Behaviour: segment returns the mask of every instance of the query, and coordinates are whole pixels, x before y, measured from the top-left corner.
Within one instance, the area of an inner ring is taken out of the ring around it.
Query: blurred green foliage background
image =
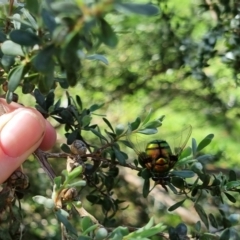
[[[240,17],[239,13],[240,5],[237,1],[185,0],[180,1],[176,0],[155,0],[151,2],[160,7],[160,13],[152,17],[133,15],[108,14],[106,18],[120,38],[117,47],[110,49],[101,45],[97,53],[102,54],[108,59],[108,65],[101,62],[84,60],[78,79],[78,85],[67,90],[73,95],[76,94],[80,95],[85,106],[90,106],[95,103],[106,103],[97,113],[101,116],[105,114],[112,123],[126,123],[152,109],[156,117],[166,115],[162,128],[165,133],[171,133],[181,129],[183,125],[189,124],[193,126],[193,137],[200,140],[210,133],[214,133],[215,137],[213,142],[206,150],[215,156],[211,162],[217,169],[209,168],[209,171],[224,171],[228,169],[238,170],[239,158],[240,126],[239,122],[240,112],[240,92],[239,88],[240,70]],[[147,221],[148,217],[152,215],[158,215],[158,221],[174,224],[182,220],[193,222],[198,218],[190,219],[186,210],[182,209],[174,215],[167,213],[167,209],[172,203],[171,197],[165,196],[161,189],[157,188],[148,199],[142,199],[141,192],[141,180],[131,171],[122,169],[122,178],[118,184],[117,195],[128,201],[122,207],[129,205],[128,211],[120,211],[116,218],[119,224],[139,226]],[[59,239],[59,235],[56,235],[57,223],[54,217],[49,216],[42,206],[36,206],[27,202],[22,207],[27,211],[35,211],[31,218],[26,218],[25,222],[29,229],[24,237],[35,235],[35,239]],[[30,177],[31,186],[29,194],[45,194],[50,195],[51,186],[39,168],[37,180],[33,170],[38,166],[31,158],[25,164],[26,170]],[[56,92],[57,98],[67,99],[62,89],[57,88]],[[103,124],[100,117],[96,115],[93,119],[93,123]],[[29,96],[22,95],[21,102],[29,104]],[[50,162],[57,168],[61,169],[59,162],[64,163],[59,160]],[[59,133],[59,145],[64,141],[62,129]],[[101,210],[93,211],[101,221]],[[92,205],[85,205],[91,213]],[[57,127],[57,122],[51,122]]]

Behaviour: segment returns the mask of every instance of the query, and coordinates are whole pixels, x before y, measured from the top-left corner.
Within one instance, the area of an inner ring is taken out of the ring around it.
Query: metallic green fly
[[[165,184],[169,181],[170,177],[169,174],[170,170],[174,167],[187,143],[191,135],[192,131],[192,127],[190,126],[183,128],[178,137],[174,137],[172,144],[168,141],[161,139],[154,140],[149,142],[145,147],[145,151],[138,150],[130,140],[132,147],[137,154],[139,163],[143,168],[147,168],[151,172],[152,178],[157,184],[161,184],[166,190]]]

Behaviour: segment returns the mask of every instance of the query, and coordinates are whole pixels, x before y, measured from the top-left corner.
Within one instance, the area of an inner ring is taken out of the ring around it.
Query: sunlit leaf
[[[198,152],[205,148],[205,147],[209,145],[214,137],[214,134],[210,134],[206,136],[198,145],[197,150]]]
[[[22,49],[21,45],[18,44],[13,42],[14,41],[8,40],[6,42],[5,40],[1,46],[1,49],[3,53],[7,55],[16,56],[21,55],[19,56],[24,56],[24,53]]]

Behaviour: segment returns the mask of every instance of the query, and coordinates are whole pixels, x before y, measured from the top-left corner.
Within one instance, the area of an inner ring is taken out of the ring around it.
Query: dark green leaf
[[[89,110],[91,111],[89,112],[93,112],[101,108],[102,106],[103,108],[104,103],[102,104],[95,104],[91,106],[90,106]]]
[[[39,37],[35,34],[29,31],[25,30],[13,30],[9,35],[10,39],[14,42],[22,46],[33,46],[40,43],[40,41]]]
[[[24,56],[24,52],[23,51],[21,45],[18,44],[13,42],[14,41],[8,40],[2,43],[4,44],[1,45],[1,49],[3,53],[4,54],[14,56]]]
[[[24,65],[18,65],[18,66],[14,68],[10,71],[9,76],[8,89],[10,92],[14,92],[19,85],[20,81],[21,82],[23,75]]]
[[[40,7],[39,0],[27,0],[25,1],[26,3],[26,9],[30,10],[28,11],[30,12],[36,16],[38,16],[39,11]]]
[[[82,110],[82,102],[80,96],[76,95],[76,101],[81,110]]]
[[[221,235],[219,239],[220,240],[225,240],[230,239],[231,233],[229,228],[228,228],[224,230]]]
[[[44,110],[45,108],[45,98],[43,94],[42,96],[42,93],[38,90],[40,89],[36,89],[34,90],[34,94],[36,101],[36,103],[40,105]]]
[[[71,152],[71,151],[68,145],[64,143],[61,145],[61,149],[62,151],[70,154]]]
[[[198,214],[200,218],[207,228],[208,230],[209,228],[209,224],[207,215],[205,211],[202,206],[197,203],[196,202],[194,206],[195,208],[195,209]]]
[[[95,54],[93,55],[87,56],[86,59],[93,60],[98,60],[104,63],[104,64],[108,65],[108,61],[103,55]]]
[[[206,136],[199,144],[197,148],[197,150],[198,152],[205,148],[205,147],[209,145],[214,137],[214,134],[210,134]]]
[[[63,224],[69,232],[70,232],[76,236],[77,236],[77,232],[76,230],[68,220],[67,215],[66,217],[67,213],[65,210],[61,209],[60,209],[54,213],[56,214],[56,215],[59,222],[63,223]]]
[[[98,196],[92,195],[87,195],[86,197],[88,201],[92,203],[92,204],[96,204],[99,203],[99,199],[100,200]]]
[[[108,120],[109,119],[103,118],[103,120],[111,130],[114,134],[114,130],[111,124]]]
[[[183,179],[179,177],[172,177],[171,183],[176,187],[180,189],[184,189],[185,184],[184,183]]]
[[[198,232],[202,231],[201,230],[201,223],[202,222],[198,221],[197,222],[195,225],[195,230]]]
[[[235,171],[231,170],[229,172],[229,181],[231,182],[232,181],[236,181],[237,180],[237,176]]]
[[[92,128],[90,128],[91,132],[92,132],[101,139],[105,140],[106,141],[108,140],[98,131]]]
[[[185,170],[177,171],[173,170],[175,171],[171,171],[172,174],[183,178],[191,178],[195,176],[195,173],[194,172],[190,170]]]
[[[46,26],[52,35],[53,33],[53,32],[55,29],[57,25],[57,24],[54,17],[50,12],[45,9],[42,9],[41,14],[43,21]]]
[[[6,94],[6,100],[9,105],[13,100],[13,96],[14,96],[13,92],[8,91]]]
[[[233,202],[231,203],[236,203],[236,200],[233,196],[226,192],[224,192],[229,201]]]
[[[32,93],[35,87],[35,85],[34,85],[30,82],[28,82],[24,81],[22,87],[22,93],[27,94],[28,93]]]
[[[116,46],[118,42],[118,40],[116,35],[109,24],[102,18],[98,21],[100,21],[101,33],[101,34],[100,38],[102,42],[106,45],[110,47],[116,47]]]
[[[148,195],[149,194],[150,182],[149,178],[145,179],[144,178],[143,191],[143,196],[145,199]]]
[[[159,13],[159,8],[151,4],[147,4],[131,3],[119,3],[119,2],[115,4],[115,8],[120,12],[125,13],[131,13],[144,15],[148,16],[155,15]]]
[[[169,207],[168,211],[171,211],[169,212],[173,211],[179,207],[182,206],[186,199],[184,199],[176,203],[170,207]]]
[[[132,131],[136,130],[139,126],[141,122],[141,120],[138,116],[135,121],[130,123],[131,131]]]
[[[3,43],[7,38],[6,39],[6,34],[1,31],[0,32],[0,43]]]
[[[34,59],[33,62],[34,67],[39,71],[45,73],[53,72],[54,66],[53,55],[55,51],[55,49],[54,45],[49,45],[40,51]]]
[[[114,147],[113,148],[114,152],[117,159],[118,159],[119,163],[123,165],[126,164],[126,158],[127,160],[126,155],[126,154]]]
[[[214,215],[210,213],[209,216],[209,220],[211,224],[214,228],[218,229],[218,225],[217,221],[214,216]]]

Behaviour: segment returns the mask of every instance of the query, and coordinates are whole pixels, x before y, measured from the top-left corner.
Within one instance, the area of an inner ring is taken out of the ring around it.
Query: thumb
[[[12,112],[4,114],[0,118],[0,183],[6,180],[9,176],[15,170],[23,163],[30,154],[36,150],[41,143],[44,136],[46,127],[45,120],[41,117],[39,113],[33,109],[19,108]]]

